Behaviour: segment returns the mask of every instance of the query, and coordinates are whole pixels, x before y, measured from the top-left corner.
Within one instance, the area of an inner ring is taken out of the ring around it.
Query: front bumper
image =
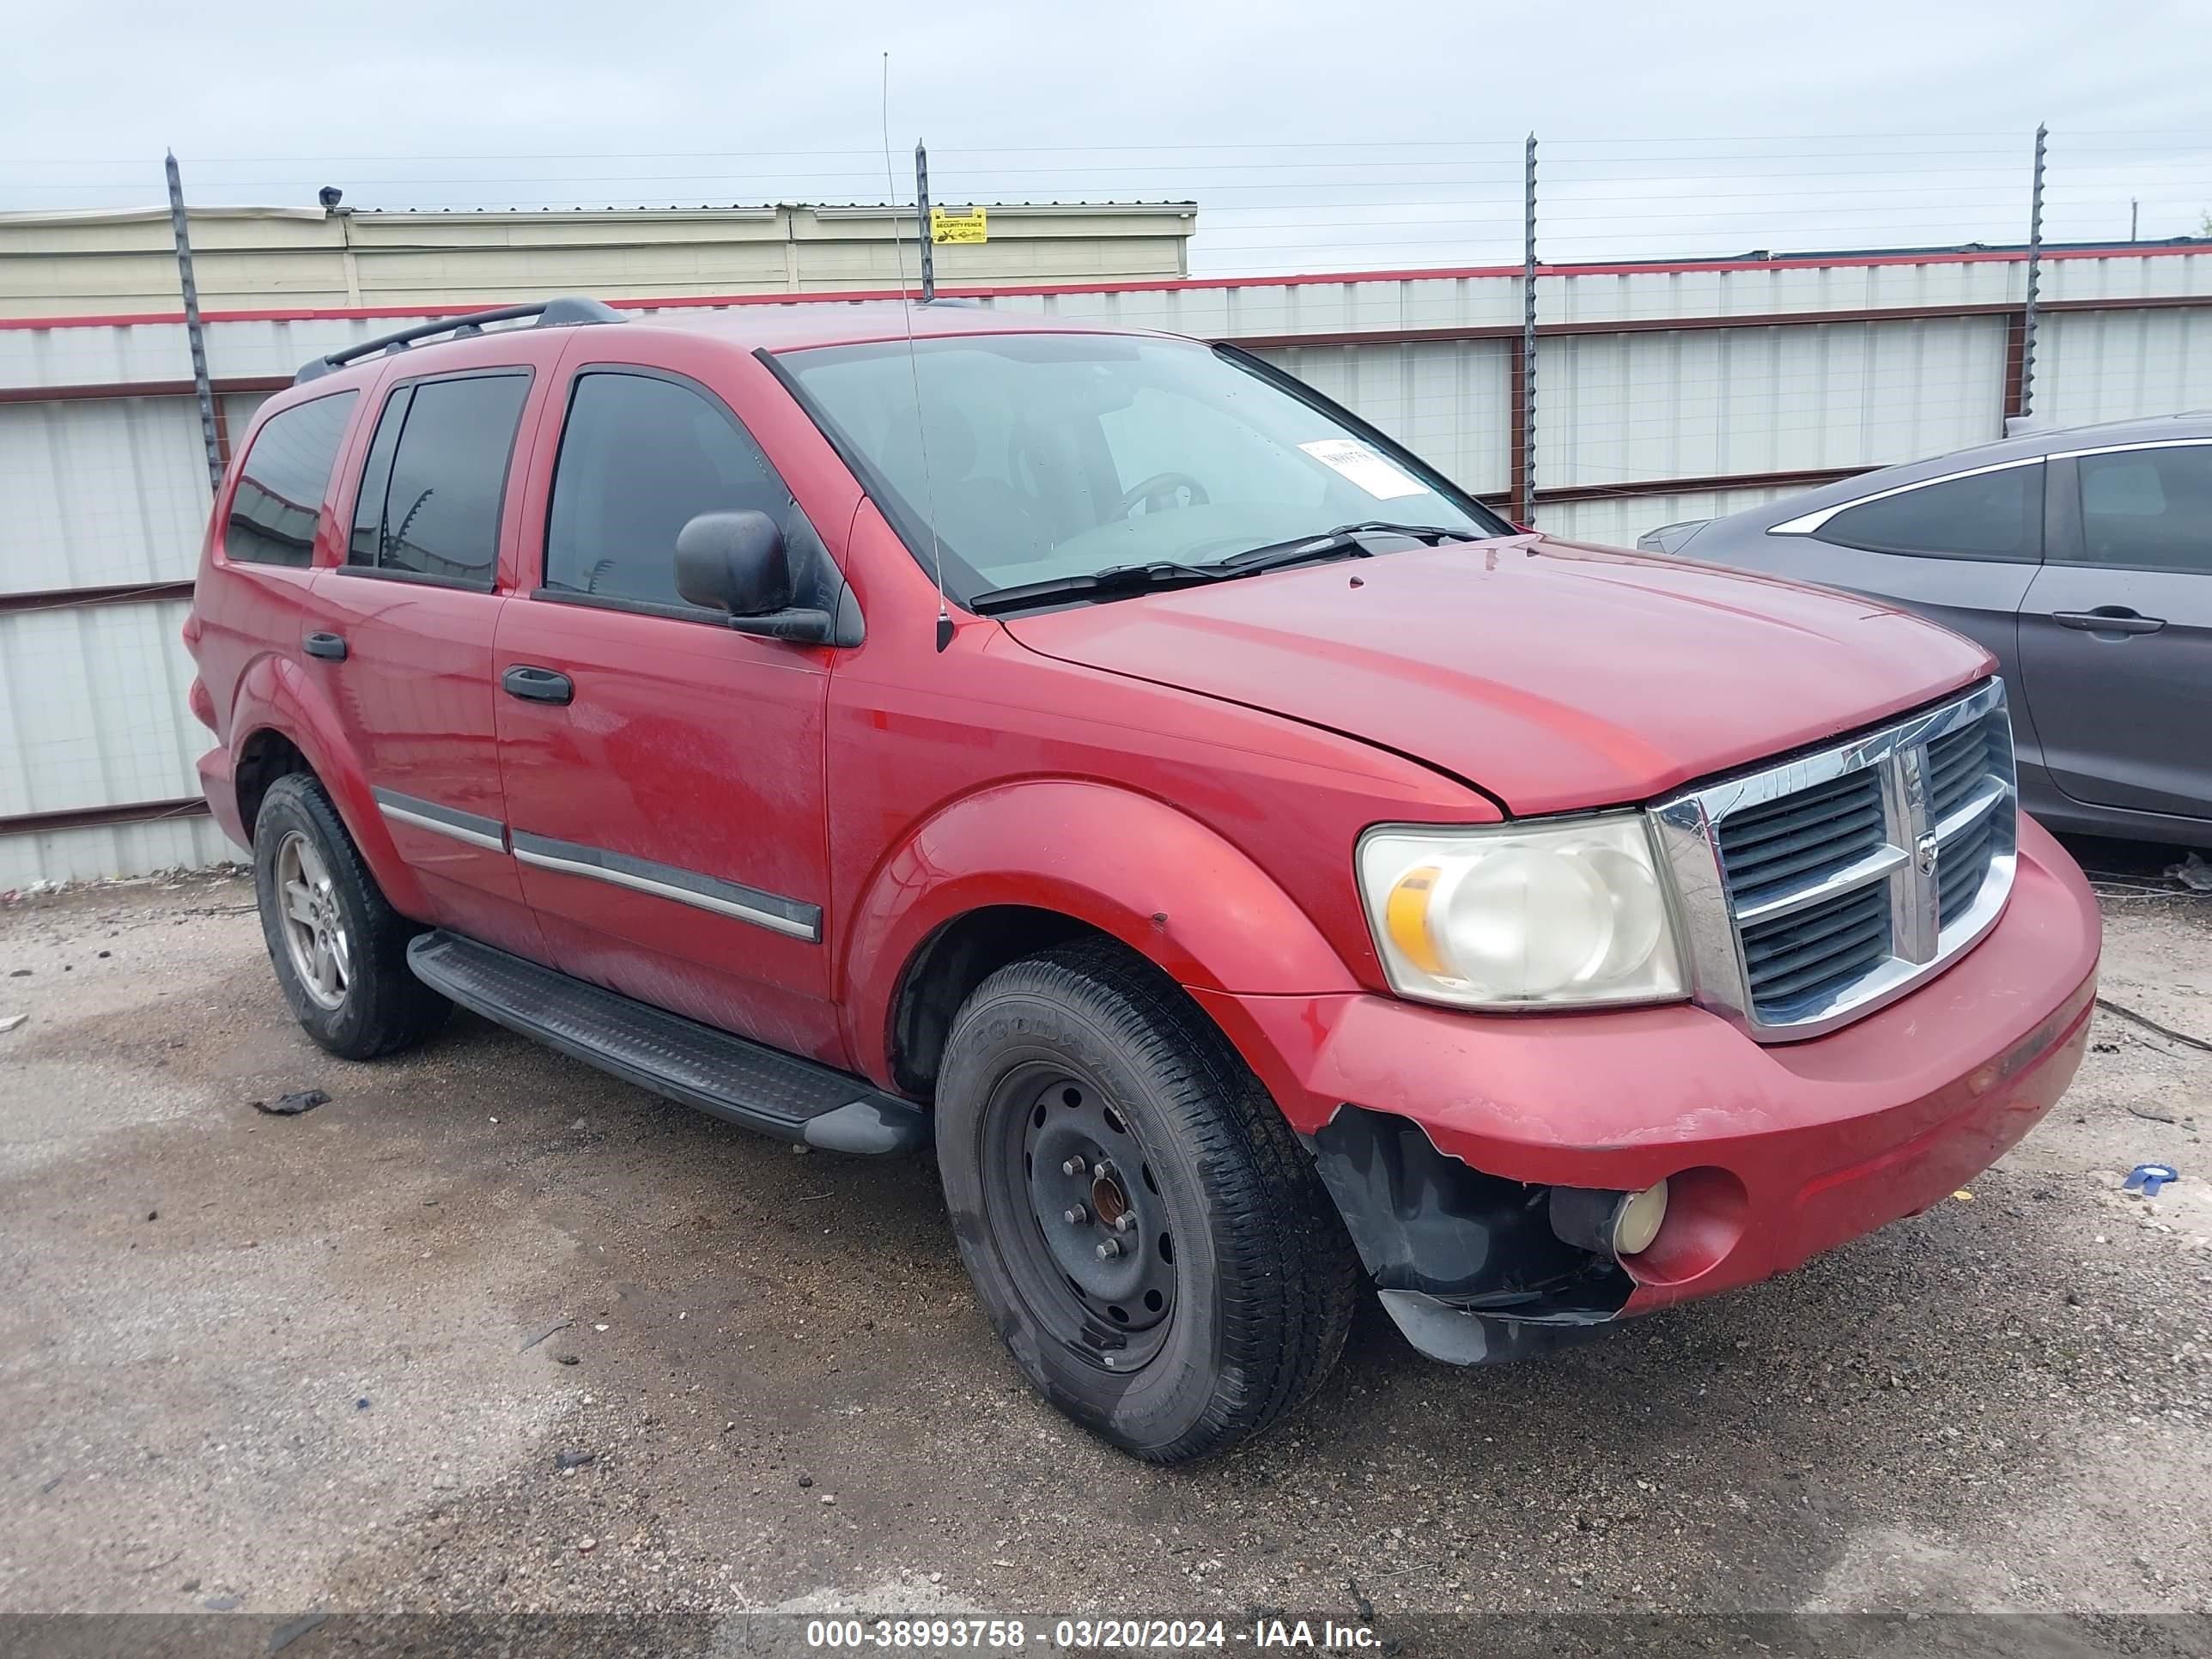
[[[2023,817],[2015,884],[2003,915],[1981,943],[1911,994],[1832,1034],[1801,1043],[1759,1045],[1717,1017],[1687,1005],[1600,1013],[1496,1017],[1467,1015],[1369,994],[1291,998],[1196,994],[1258,1070],[1294,1127],[1310,1139],[1386,1301],[1421,1346],[1437,1351],[1408,1321],[1406,1297],[1492,1319],[1579,1326],[1758,1281],[1942,1199],[2014,1146],[2058,1099],[2080,1065],[2094,1000],[2100,927],[2094,898],[2074,863],[2047,834]],[[1475,1172],[1528,1208],[1528,1188],[1554,1185],[1633,1191],[1668,1178],[1674,1198],[1659,1237],[1639,1255],[1562,1285],[1555,1261],[1516,1261],[1529,1229],[1478,1223],[1455,1235],[1454,1206],[1478,1204],[1462,1183],[1417,1169],[1426,1149],[1364,1151],[1389,1138],[1328,1129],[1347,1105],[1363,1120],[1406,1120],[1447,1163]]]

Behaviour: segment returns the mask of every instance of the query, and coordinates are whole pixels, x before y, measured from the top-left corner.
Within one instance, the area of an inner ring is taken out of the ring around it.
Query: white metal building
[[[191,208],[187,221],[202,309],[499,306],[572,291],[612,300],[896,287],[902,250],[907,280],[916,275],[916,228],[912,207],[781,204],[676,209],[399,210],[267,207]],[[130,314],[173,310],[179,303],[178,268],[168,209],[0,213],[0,317]],[[933,248],[938,279],[947,283],[1079,283],[1171,279],[1185,276],[1197,209],[1186,202],[988,206],[988,241]]]

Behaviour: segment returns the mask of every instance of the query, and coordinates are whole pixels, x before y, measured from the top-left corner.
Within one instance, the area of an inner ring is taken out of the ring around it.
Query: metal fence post
[[[2047,128],[2040,123],[2036,130],[2031,200],[2031,218],[2027,259],[2026,286],[2021,319],[2021,342],[2018,405],[2015,414],[2024,422],[2033,416],[2034,376]]]
[[[1532,131],[1527,138],[1524,156],[1523,330],[1513,378],[1511,420],[1514,429],[1510,492],[1514,519],[1523,526],[1533,523],[1535,485],[1536,282],[1537,184],[1538,149],[1536,135]]]
[[[179,266],[186,330],[211,490],[219,489],[224,465],[219,438],[211,383],[207,364],[204,340],[178,161],[172,150],[166,155],[166,173],[174,246]]]
[[[921,291],[922,302],[927,303],[933,300],[933,246],[926,146],[918,140],[915,153],[921,270]]]

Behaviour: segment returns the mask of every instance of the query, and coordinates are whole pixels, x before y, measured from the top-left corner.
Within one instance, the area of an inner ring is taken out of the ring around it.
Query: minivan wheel
[[[306,774],[290,774],[273,782],[264,799],[254,827],[254,861],[258,905],[270,957],[285,998],[301,1026],[318,1044],[343,1058],[368,1059],[412,1045],[444,1022],[452,1005],[412,975],[405,962],[405,946],[419,928],[391,908],[320,785]]]
[[[1306,1397],[1328,1373],[1342,1349],[1359,1281],[1358,1261],[1310,1161],[1262,1087],[1219,1033],[1159,970],[1117,945],[1102,940],[1063,947],[1000,969],[978,988],[955,1020],[937,1091],[935,1140],[958,1246],[983,1305],[1019,1367],[1055,1407],[1102,1438],[1148,1462],[1174,1463],[1222,1449],[1266,1429]]]

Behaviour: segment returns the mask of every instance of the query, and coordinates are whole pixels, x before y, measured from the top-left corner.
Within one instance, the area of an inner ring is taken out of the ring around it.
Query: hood
[[[1978,679],[1994,665],[1981,647],[1931,623],[1872,600],[1761,575],[1530,538],[1389,553],[1003,621],[1019,643],[1043,654],[1274,712],[1407,753],[1480,787],[1519,816],[1643,801],[1692,781],[1882,720]]]

